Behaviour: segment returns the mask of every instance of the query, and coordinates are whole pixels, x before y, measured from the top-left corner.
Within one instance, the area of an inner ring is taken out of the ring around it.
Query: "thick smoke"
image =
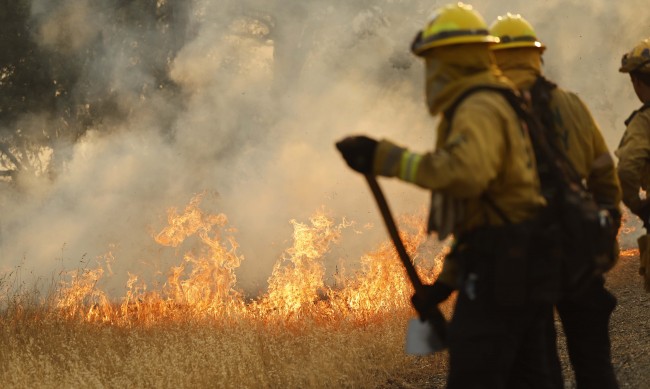
[[[386,0],[373,2],[219,1],[196,0],[178,3],[175,16],[185,21],[170,31],[160,27],[161,22],[133,5],[139,2],[71,0],[53,1],[33,0],[31,10],[36,29],[33,39],[42,49],[87,61],[72,93],[82,96],[111,96],[111,108],[121,119],[96,121],[83,137],[68,145],[69,158],[55,180],[35,179],[22,182],[19,190],[2,192],[0,231],[0,269],[7,270],[20,266],[46,277],[60,267],[72,268],[112,251],[115,276],[123,278],[127,272],[164,271],[183,254],[157,245],[152,238],[164,226],[167,208],[183,208],[196,193],[216,194],[210,206],[228,216],[245,259],[238,276],[244,286],[260,288],[291,238],[291,218],[303,222],[323,206],[334,218],[354,220],[363,234],[346,234],[336,254],[353,261],[386,236],[371,196],[362,178],[347,168],[334,148],[334,142],[347,134],[360,133],[393,139],[418,151],[428,150],[434,141],[435,121],[428,116],[424,105],[421,63],[407,51],[412,38],[439,2]],[[532,2],[519,1],[479,1],[472,3],[489,21],[506,12],[520,13],[531,21],[548,47],[545,58],[547,76],[581,95],[601,125],[610,148],[614,149],[623,132],[623,119],[639,105],[626,77],[616,72],[621,54],[650,32],[645,4],[640,1],[558,1]],[[427,205],[427,192],[398,182],[382,180],[395,214],[421,212]],[[20,122],[43,126],[43,121],[57,118],[25,115]],[[168,54],[159,48],[172,48],[175,53],[162,71],[157,60]],[[367,232],[363,227],[370,222],[376,227]]]

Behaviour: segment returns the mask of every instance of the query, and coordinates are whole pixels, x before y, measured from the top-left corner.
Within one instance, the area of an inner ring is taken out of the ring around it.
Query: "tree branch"
[[[2,153],[6,155],[9,159],[16,167],[18,171],[23,170],[23,166],[22,165],[19,161],[9,149],[9,147],[4,143],[0,143],[0,153]]]

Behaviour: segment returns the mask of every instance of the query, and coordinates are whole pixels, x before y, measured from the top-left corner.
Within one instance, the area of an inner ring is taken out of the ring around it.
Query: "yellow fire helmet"
[[[471,43],[495,43],[499,40],[489,34],[487,25],[483,18],[479,13],[475,11],[471,5],[467,5],[460,2],[456,4],[450,4],[436,10],[430,18],[426,25],[417,35],[412,44],[411,49],[414,54],[422,57],[426,55],[426,52],[433,48],[442,46]]]
[[[531,24],[519,14],[515,14],[507,13],[506,15],[500,16],[493,22],[490,28],[490,34],[499,38],[499,42],[490,48],[494,50],[529,47],[545,49],[545,45],[538,40],[535,32]]]
[[[638,44],[629,52],[623,55],[621,62],[621,67],[619,68],[619,72],[626,73],[635,72],[646,73],[650,73],[650,37],[642,41]]]

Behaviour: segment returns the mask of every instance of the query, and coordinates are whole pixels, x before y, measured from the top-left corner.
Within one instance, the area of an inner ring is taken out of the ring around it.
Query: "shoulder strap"
[[[632,120],[638,113],[642,112],[647,109],[650,108],[650,102],[649,102],[647,103],[646,103],[640,108],[632,112],[632,114],[626,119],[624,123],[626,127],[627,127]]]
[[[582,182],[579,174],[571,163],[557,138],[561,135],[557,132],[555,117],[551,109],[552,92],[557,88],[558,85],[540,75],[535,81],[530,90],[532,113],[539,122],[549,144],[556,156],[563,159],[563,163],[568,171],[571,180],[575,182]]]
[[[541,75],[538,75],[535,81],[530,89],[532,95],[536,95],[544,99],[544,102],[550,102],[550,94],[553,90],[557,88],[558,85]]]
[[[533,110],[538,115],[539,119],[546,129],[551,130],[554,134],[556,129],[553,114],[550,107],[551,97],[552,91],[557,88],[557,85],[544,77],[540,75],[537,78],[531,88],[530,87],[531,102]]]
[[[444,116],[450,124],[452,121],[456,111],[460,104],[468,97],[476,92],[483,90],[487,90],[494,91],[501,93],[506,92],[513,92],[509,89],[492,85],[476,85],[464,91],[451,105],[448,109],[444,111]]]
[[[452,104],[448,109],[444,111],[444,115],[450,125],[451,125],[456,111],[460,104],[468,97],[474,93],[483,90],[494,91],[504,95],[508,99],[507,95],[512,95],[513,98],[518,98],[513,91],[509,89],[490,85],[478,85],[464,91]],[[505,224],[511,224],[511,221],[506,214],[494,201],[494,200],[484,192],[481,198],[497,215]],[[508,100],[511,105],[511,100]]]
[[[478,85],[465,91],[444,113],[447,120],[451,123],[456,110],[465,98],[474,93],[480,90],[491,90],[499,93],[506,99],[522,122],[525,123],[533,145],[537,159],[550,164],[549,168],[553,170],[554,175],[564,172],[562,175],[565,180],[577,183],[581,183],[581,179],[571,164],[563,150],[557,148],[553,143],[548,141],[550,131],[546,127],[542,122],[540,118],[531,111],[527,102],[518,93],[511,89],[499,87],[491,85]],[[555,88],[555,84],[541,77],[538,81],[540,84],[539,88],[547,88],[549,91]],[[547,94],[550,100],[550,93]]]
[[[506,99],[526,128],[531,140],[537,160],[538,172],[543,185],[552,180],[555,184],[550,186],[563,186],[576,185],[584,190],[584,185],[577,172],[573,167],[563,150],[559,149],[548,140],[551,129],[546,127],[539,116],[534,114],[525,100],[513,90],[489,85],[479,85],[465,91],[444,113],[450,124],[458,107],[465,98],[480,90],[491,90],[499,93]],[[557,86],[544,78],[538,80],[538,91],[544,99],[538,100],[541,105],[545,99],[547,106],[550,99],[550,91]],[[484,194],[483,199],[505,222],[509,223],[504,213],[488,196]],[[550,188],[554,191],[559,188]]]
[[[493,211],[498,215],[505,224],[512,224],[511,220],[499,206],[495,203],[493,199],[484,192],[481,198],[487,205],[491,207]]]
[[[565,185],[569,185],[574,184],[584,188],[584,185],[579,175],[568,158],[565,152],[557,146],[554,142],[550,142],[549,138],[555,135],[552,127],[548,129],[542,121],[540,116],[530,111],[528,105],[520,96],[515,94],[511,91],[505,91],[504,95],[515,111],[520,119],[526,124],[533,146],[538,163],[543,163],[548,170],[549,175]]]

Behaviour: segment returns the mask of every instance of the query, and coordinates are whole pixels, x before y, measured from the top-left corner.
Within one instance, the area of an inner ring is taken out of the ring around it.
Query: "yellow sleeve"
[[[639,192],[642,182],[642,174],[643,170],[650,162],[650,113],[646,111],[635,116],[626,129],[616,154],[619,159],[618,169],[617,169],[622,191],[623,201],[633,212],[638,211],[643,205],[642,201],[639,196]]]
[[[502,167],[505,151],[505,135],[501,118],[494,110],[494,107],[474,103],[468,98],[467,104],[461,104],[457,110],[447,136],[441,148],[434,153],[425,154],[415,177],[415,183],[423,187],[437,186],[445,189],[445,193],[460,198],[478,197],[487,189],[490,182],[495,179]]]
[[[469,105],[463,104],[458,108],[448,135],[436,151],[420,154],[409,151],[386,140],[380,141],[375,155],[374,166],[374,174],[399,178],[430,190],[443,190],[448,194],[461,198],[478,197],[485,191],[489,183],[498,175],[504,156],[504,135],[495,131],[502,131],[498,116],[488,107],[476,104]]]
[[[594,158],[592,162],[590,172],[587,178],[587,188],[594,196],[597,203],[602,206],[613,207],[617,208],[622,198],[621,189],[614,162],[605,142],[601,132],[595,126],[593,134]]]
[[[571,163],[581,178],[586,180],[587,187],[599,204],[608,208],[617,207],[621,200],[621,192],[614,162],[598,126],[588,108],[578,96],[571,92],[556,88],[552,96],[552,108],[560,142],[564,148]]]
[[[601,131],[586,105],[585,105],[576,94],[575,98],[582,114],[581,121],[585,127],[590,130],[592,151],[591,154],[592,159],[589,163],[588,174],[586,178],[587,186],[588,190],[593,194],[596,201],[599,205],[607,207],[618,208],[622,196],[621,191],[620,184],[613,159],[604,139]]]

